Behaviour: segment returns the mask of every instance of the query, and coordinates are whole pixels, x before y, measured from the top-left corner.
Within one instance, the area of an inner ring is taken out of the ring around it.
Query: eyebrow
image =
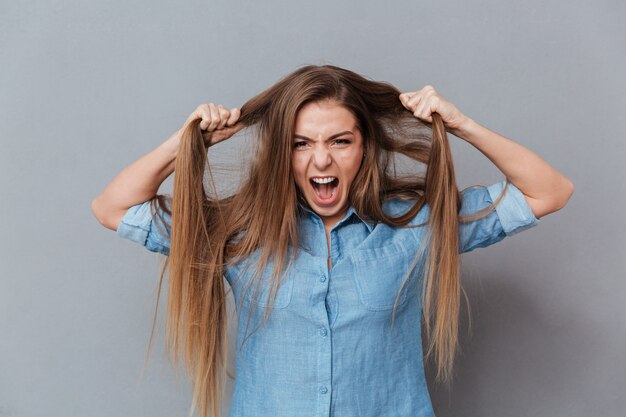
[[[350,134],[354,135],[355,134],[351,131],[347,130],[335,134],[327,138],[327,140],[331,140],[345,134]],[[296,134],[294,134],[294,138],[304,139],[307,140],[311,141],[312,139],[302,135]]]

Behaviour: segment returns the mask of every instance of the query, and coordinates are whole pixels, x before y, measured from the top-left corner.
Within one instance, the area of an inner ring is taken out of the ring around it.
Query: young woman
[[[163,271],[169,274],[167,329],[168,350],[177,364],[180,350],[194,388],[192,407],[204,415],[217,415],[222,397],[224,373],[236,379],[229,416],[242,416],[434,416],[424,374],[421,333],[422,319],[428,336],[426,361],[434,354],[438,381],[450,381],[457,342],[460,295],[460,254],[493,244],[538,224],[540,218],[563,207],[573,192],[573,183],[530,150],[474,122],[430,86],[404,94],[388,83],[369,80],[349,70],[330,65],[301,67],[238,108],[228,109],[212,103],[199,106],[180,129],[164,143],[123,170],[93,202],[93,211],[103,225],[153,251],[168,255]],[[207,149],[246,127],[254,128],[256,152],[240,186],[233,194],[219,199],[207,161]],[[507,179],[489,186],[474,186],[458,192],[446,131],[475,146],[500,169]],[[233,292],[239,314],[246,313],[247,319],[238,321],[236,375],[227,371],[225,279]],[[426,166],[424,175],[398,173],[398,156]],[[158,187],[175,170],[173,196],[157,195]],[[258,324],[248,333],[249,323]]]

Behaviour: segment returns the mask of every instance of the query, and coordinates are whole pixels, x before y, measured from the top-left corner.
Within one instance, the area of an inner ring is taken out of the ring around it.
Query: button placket
[[[319,295],[316,308],[319,315],[318,327],[316,331],[318,339],[317,366],[317,381],[319,400],[316,415],[322,416],[326,416],[330,407],[330,396],[327,394],[330,389],[332,370],[332,352],[329,334],[330,334],[326,298],[328,293],[330,280],[330,270],[322,267],[318,273],[319,287],[319,291],[316,291]],[[325,258],[321,258],[321,262],[327,263]]]

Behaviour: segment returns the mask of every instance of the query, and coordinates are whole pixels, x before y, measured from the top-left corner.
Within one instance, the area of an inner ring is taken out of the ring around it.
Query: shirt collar
[[[350,206],[343,218],[334,226],[336,227],[348,221],[353,217],[358,220],[365,224],[369,232],[371,232],[375,226],[375,222],[366,220],[359,215],[353,206]],[[305,205],[298,203],[299,207],[310,215],[310,216],[314,216],[321,220],[318,214]]]

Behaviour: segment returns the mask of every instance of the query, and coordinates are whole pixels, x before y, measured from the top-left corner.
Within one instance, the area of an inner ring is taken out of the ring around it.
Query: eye
[[[338,139],[334,142],[339,145],[346,145],[351,143],[352,141],[348,139]]]
[[[295,148],[299,148],[302,147],[307,144],[306,143],[305,141],[296,141],[293,143],[293,147]]]

